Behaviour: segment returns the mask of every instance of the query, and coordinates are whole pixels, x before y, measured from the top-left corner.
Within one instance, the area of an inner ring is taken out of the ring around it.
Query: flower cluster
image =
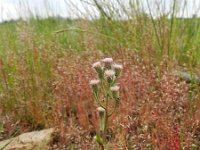
[[[98,76],[98,79],[92,80],[91,79],[90,84],[92,88],[95,95],[97,96],[98,92],[98,85],[103,82],[103,80],[107,81],[113,94],[113,98],[117,99],[120,98],[116,96],[119,96],[119,86],[115,84],[116,79],[119,77],[120,77],[123,66],[119,64],[116,64],[114,63],[112,58],[105,58],[100,61],[96,62],[92,65],[92,68],[94,68]]]
[[[108,127],[108,119],[115,111],[119,103],[120,97],[119,91],[120,87],[119,86],[116,82],[117,78],[119,78],[121,74],[123,67],[122,65],[114,63],[112,58],[105,58],[100,61],[96,62],[92,65],[92,68],[96,71],[97,75],[97,79],[91,80],[90,82],[95,98],[96,101],[99,106],[97,109],[99,114],[100,121],[99,122],[99,133],[96,138],[97,142],[102,146],[105,141],[105,138]]]

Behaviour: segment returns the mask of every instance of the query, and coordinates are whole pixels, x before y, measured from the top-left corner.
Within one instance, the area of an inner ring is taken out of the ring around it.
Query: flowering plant
[[[109,119],[114,113],[115,112],[120,100],[119,90],[120,88],[118,84],[116,82],[118,77],[119,78],[120,77],[123,66],[119,64],[114,63],[112,58],[106,58],[102,60],[97,62],[92,65],[97,74],[97,79],[93,80],[90,81],[90,85],[91,85],[96,102],[98,104],[98,108],[97,108],[99,116],[99,130],[96,136],[96,140],[100,145],[104,150],[104,144],[106,141],[107,132],[109,123]]]

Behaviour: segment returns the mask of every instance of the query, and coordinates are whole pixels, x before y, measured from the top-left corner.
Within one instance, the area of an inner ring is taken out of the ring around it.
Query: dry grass
[[[110,121],[111,126],[109,134],[111,138],[108,144],[108,148],[125,149],[143,149],[147,148],[162,149],[177,149],[198,147],[200,143],[199,142],[198,105],[195,105],[198,99],[198,95],[191,88],[192,85],[189,85],[182,81],[176,76],[172,74],[172,70],[164,65],[167,63],[163,61],[160,71],[149,61],[144,61],[137,55],[127,50],[123,50],[116,53],[110,54],[113,58],[124,65],[124,69],[122,78],[119,82],[121,87],[121,101],[120,107],[115,116]],[[92,139],[95,134],[98,122],[94,101],[92,97],[92,92],[89,86],[89,81],[94,76],[94,72],[91,68],[91,64],[97,60],[103,58],[105,54],[103,54],[96,52],[87,52],[79,56],[74,56],[66,54],[63,58],[58,61],[56,77],[54,84],[56,99],[56,120],[61,137],[61,145],[68,145],[68,148],[73,145],[78,148],[88,149],[95,145],[96,145]]]

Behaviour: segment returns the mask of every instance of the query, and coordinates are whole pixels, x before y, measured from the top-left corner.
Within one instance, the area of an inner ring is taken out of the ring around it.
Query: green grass
[[[194,65],[200,63],[199,40],[199,26],[200,20],[197,18],[184,19],[178,18],[173,18],[173,22],[165,16],[162,16],[154,21],[149,17],[141,14],[134,19],[122,21],[118,20],[108,20],[105,18],[91,21],[85,20],[67,20],[59,18],[40,19],[38,20],[32,19],[28,22],[20,20],[15,22],[2,23],[0,31],[1,41],[0,40],[1,55],[5,49],[10,49],[15,52],[21,51],[24,47],[19,38],[20,34],[32,34],[27,38],[31,38],[31,44],[42,45],[53,42],[62,49],[72,49],[75,51],[82,51],[90,48],[89,42],[93,42],[95,49],[99,49],[103,51],[116,50],[123,48],[131,49],[134,51],[146,53],[149,49],[150,53],[155,54],[158,59],[165,55],[167,55],[171,60],[175,60],[181,63],[186,62],[187,64],[188,56],[190,52],[193,58]],[[64,29],[65,31],[57,33],[55,32],[61,30]],[[96,41],[91,41],[90,37]],[[22,28],[26,27],[26,29]]]

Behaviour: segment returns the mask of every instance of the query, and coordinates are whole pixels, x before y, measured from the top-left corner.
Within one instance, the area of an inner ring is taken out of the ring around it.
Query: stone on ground
[[[51,141],[54,130],[53,128],[49,128],[51,129],[47,129],[40,131],[36,131],[22,134],[16,137],[6,140],[0,142],[0,150],[41,150],[39,149],[44,150],[49,148],[48,145],[49,142]]]

